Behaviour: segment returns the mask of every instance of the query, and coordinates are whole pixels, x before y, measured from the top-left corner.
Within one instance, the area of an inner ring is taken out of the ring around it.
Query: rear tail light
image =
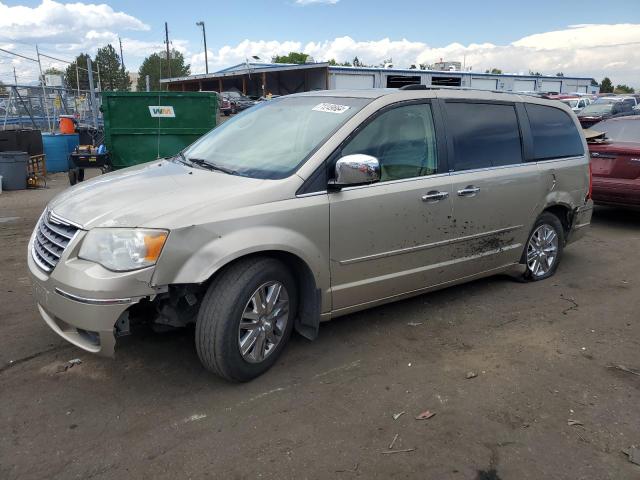
[[[589,182],[588,191],[586,196],[586,200],[590,200],[592,199],[593,181],[592,168],[591,159],[589,155]]]

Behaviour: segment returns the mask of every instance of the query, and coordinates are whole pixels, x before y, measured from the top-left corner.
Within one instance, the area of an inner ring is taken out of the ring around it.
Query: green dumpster
[[[110,154],[111,161],[114,168],[123,168],[165,157],[174,155],[212,129],[216,126],[218,103],[217,94],[212,92],[169,92],[102,92],[102,109],[104,121],[105,145]]]

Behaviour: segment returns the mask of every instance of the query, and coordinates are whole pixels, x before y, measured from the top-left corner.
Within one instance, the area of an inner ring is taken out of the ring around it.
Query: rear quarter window
[[[533,160],[541,160],[584,155],[584,150],[581,136],[569,114],[558,108],[543,105],[525,104],[525,108],[529,119],[533,143]]]

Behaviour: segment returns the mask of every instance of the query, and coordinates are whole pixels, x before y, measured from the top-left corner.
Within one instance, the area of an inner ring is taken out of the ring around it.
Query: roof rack
[[[546,98],[549,94],[545,92],[519,92],[499,90],[491,90],[469,87],[437,85],[410,84],[398,88],[398,90],[451,90],[474,91],[496,93],[516,95],[527,96],[539,98]]]

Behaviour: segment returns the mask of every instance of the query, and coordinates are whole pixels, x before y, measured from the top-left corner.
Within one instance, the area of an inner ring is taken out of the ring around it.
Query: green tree
[[[535,71],[535,72],[531,70],[529,71],[529,75],[534,76],[539,76],[543,75],[538,71]]]
[[[334,59],[330,59],[327,63],[331,66],[351,66],[353,65],[349,62],[338,62]]]
[[[600,92],[603,93],[613,93],[614,87],[613,89],[613,85],[611,81],[608,77],[605,77],[602,81],[600,85]]]
[[[555,76],[560,77],[564,77],[564,73],[563,72],[559,72],[555,74],[557,75]]]
[[[635,89],[625,84],[619,84],[614,88],[614,93],[619,94],[631,94],[635,93]]]
[[[0,93],[6,93],[6,89],[3,82],[1,80],[0,82]]]
[[[80,87],[81,90],[89,90],[89,86],[87,66],[87,59],[90,58],[88,54],[82,53],[70,64],[69,64],[65,71],[65,81],[68,89],[78,90],[77,80],[79,79]],[[79,66],[78,70],[76,70],[76,66]]]
[[[160,78],[180,77],[190,75],[190,65],[185,63],[184,55],[173,49],[170,53],[170,61],[167,63],[166,52],[162,52],[154,53],[144,59],[138,72],[139,76],[137,82],[137,91],[146,91],[146,82],[145,78],[148,74],[150,78],[150,88],[153,92],[161,90]]]
[[[131,84],[128,73],[122,67],[120,58],[115,49],[110,43],[104,47],[98,49],[95,59],[96,69],[100,71],[101,90],[106,91],[129,90]]]
[[[64,72],[54,67],[48,67],[44,72],[45,75],[59,75],[64,74]]]
[[[504,72],[500,69],[496,68],[492,68],[489,70],[488,68],[485,72],[485,73],[496,74],[501,74]]]
[[[276,55],[272,57],[272,62],[275,63],[303,64],[307,61],[309,55],[299,52],[291,52],[287,55],[281,55],[283,56]]]

